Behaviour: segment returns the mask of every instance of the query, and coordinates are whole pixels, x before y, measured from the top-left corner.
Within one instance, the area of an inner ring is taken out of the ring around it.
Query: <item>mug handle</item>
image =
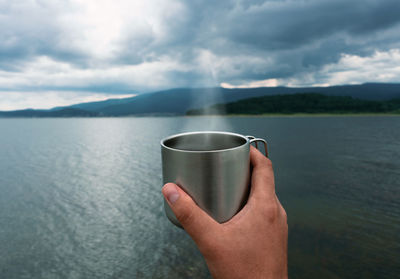
[[[264,139],[260,138],[256,138],[253,136],[245,136],[250,139],[250,144],[255,143],[255,146],[258,150],[258,142],[262,143],[264,144],[265,156],[268,157],[268,154],[267,143]]]

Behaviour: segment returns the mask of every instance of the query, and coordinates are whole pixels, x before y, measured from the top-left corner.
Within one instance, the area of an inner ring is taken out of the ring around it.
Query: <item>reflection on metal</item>
[[[259,138],[255,138],[251,136],[246,136],[250,139],[250,144],[253,144],[254,143],[256,148],[258,149],[258,142],[260,142],[264,144],[264,146],[265,156],[268,157],[268,155],[267,142],[263,139]],[[251,137],[251,140],[250,138]]]
[[[246,202],[248,197],[250,181],[250,142],[256,143],[263,140],[251,136],[247,137],[239,134],[225,132],[205,131],[203,132],[193,132],[180,134],[169,137],[161,141],[163,180],[164,184],[169,182],[173,182],[179,185],[183,190],[189,194],[200,207],[219,223],[226,222],[236,214],[243,206]],[[167,203],[165,209],[167,216],[174,225],[181,226]]]

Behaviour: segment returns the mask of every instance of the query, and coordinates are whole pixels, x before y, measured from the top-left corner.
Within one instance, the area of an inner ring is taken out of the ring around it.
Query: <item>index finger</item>
[[[251,184],[250,198],[259,197],[266,199],[275,198],[275,190],[274,175],[272,166],[272,162],[257,149],[251,146],[250,151],[250,159],[253,169],[252,171]]]

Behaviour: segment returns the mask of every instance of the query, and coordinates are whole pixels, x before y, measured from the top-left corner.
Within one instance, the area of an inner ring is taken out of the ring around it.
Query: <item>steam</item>
[[[195,97],[192,98],[190,107],[197,109],[204,109],[204,115],[192,116],[187,116],[183,118],[183,124],[181,128],[181,132],[210,131],[234,131],[230,121],[231,118],[224,115],[226,111],[225,106],[221,106],[218,112],[220,115],[215,115],[215,110],[211,109],[212,105],[225,103],[224,97],[221,90],[215,87],[221,83],[218,75],[220,66],[217,59],[210,51],[203,50],[198,57],[198,66],[203,74],[202,87],[205,85],[210,86],[205,92],[201,92],[197,91],[198,94],[190,94]],[[225,149],[227,142],[222,145],[219,139],[211,134],[204,134],[200,136],[193,137],[189,136],[183,136],[176,140],[177,148],[185,150],[201,151]]]
[[[208,50],[200,50],[197,58],[197,62],[199,69],[203,74],[202,84],[212,85],[211,91],[197,94],[192,101],[191,107],[196,108],[205,108],[204,112],[205,116],[185,117],[184,131],[196,131],[192,128],[202,131],[232,131],[232,126],[229,121],[229,118],[223,115],[226,112],[225,105],[218,111],[221,115],[215,115],[215,111],[210,110],[210,106],[216,104],[221,104],[225,102],[221,90],[215,87],[221,83],[219,77],[218,78],[219,69],[222,65],[214,54]],[[197,122],[195,126],[193,122]]]

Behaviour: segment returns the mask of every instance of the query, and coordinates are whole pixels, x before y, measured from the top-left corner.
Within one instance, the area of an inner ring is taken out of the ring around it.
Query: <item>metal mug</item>
[[[206,212],[219,223],[227,222],[243,207],[247,200],[250,187],[250,144],[255,143],[256,147],[258,142],[263,143],[267,157],[267,142],[263,139],[227,132],[205,131],[184,133],[171,136],[162,140],[161,145],[163,180],[164,184],[170,182],[175,183],[191,196],[198,206]],[[182,227],[168,204],[164,200],[164,209],[169,220],[178,227]]]

